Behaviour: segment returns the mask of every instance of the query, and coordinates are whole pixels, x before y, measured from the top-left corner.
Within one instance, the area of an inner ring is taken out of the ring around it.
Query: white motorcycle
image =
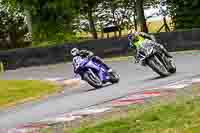
[[[173,59],[171,58],[166,57],[165,53],[164,53],[159,50],[158,50],[156,46],[149,43],[143,45],[141,49],[138,52],[138,58],[141,63],[141,64],[149,66],[153,71],[157,73],[161,76],[163,77],[167,76],[176,72],[176,66]]]

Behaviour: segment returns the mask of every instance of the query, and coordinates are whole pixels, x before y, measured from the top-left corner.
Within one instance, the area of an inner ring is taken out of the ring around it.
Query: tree
[[[97,39],[98,38],[97,31],[95,25],[94,15],[95,9],[96,8],[98,3],[100,0],[81,0],[80,3],[80,8],[81,14],[85,16],[86,20],[87,18],[89,22],[89,25],[90,31],[93,36],[94,39]]]
[[[78,6],[80,6],[75,3],[80,0],[61,0],[63,1],[55,0],[48,1],[46,0],[19,0],[21,1],[15,0],[3,0],[4,3],[8,5],[12,5],[13,8],[17,6],[23,9],[26,13],[28,19],[27,19],[29,23],[29,29],[33,31],[34,38],[36,39],[41,38],[41,39],[54,38],[63,39],[65,35],[63,35],[67,32],[71,32],[71,26],[73,18],[77,15]]]
[[[165,10],[163,6],[167,7],[165,6],[167,5],[166,0],[160,0],[160,15],[161,13],[163,17],[163,28],[164,27],[166,32],[170,32],[170,29],[167,23],[167,22],[166,18],[168,14],[167,10],[166,8]],[[162,28],[162,27],[160,28],[161,30]]]
[[[158,12],[155,12],[150,15],[151,16],[146,16],[146,19],[150,18],[154,16],[162,16],[163,20],[163,24],[159,29],[157,32],[160,32],[164,27],[165,29],[165,31],[168,32],[170,31],[170,29],[167,23],[166,16],[167,18],[168,12],[166,8],[166,0],[145,0],[144,3],[144,8],[148,8],[147,9],[150,7],[151,8],[153,7],[155,9],[159,9]]]
[[[196,28],[200,28],[200,1],[198,0],[189,1],[187,0],[167,0],[168,9],[170,13],[172,19],[174,23],[176,29],[187,29]]]
[[[134,15],[135,17],[134,8],[135,6],[134,1],[130,0],[104,0],[106,1],[102,1],[98,6],[96,11],[97,17],[101,28],[102,27],[113,26],[113,25],[118,27],[119,31],[119,35],[121,38],[121,33],[124,28],[125,28],[129,29],[133,24],[134,23],[135,25],[135,22],[133,18]]]
[[[19,45],[21,45],[24,43],[19,40],[23,40],[26,33],[26,26],[24,22],[24,15],[20,8],[15,8],[15,10],[12,10],[9,6],[5,6],[1,4],[0,5],[0,44],[5,46],[1,46],[1,48],[13,48],[22,47]]]
[[[135,0],[136,6],[137,18],[137,22],[139,25],[141,31],[149,33],[148,32],[148,28],[146,22],[145,16],[144,13],[144,9],[147,9],[151,7],[157,7],[159,3],[160,0]]]
[[[136,4],[137,18],[138,23],[141,31],[144,32],[148,33],[148,28],[146,22],[146,20],[144,14],[144,0],[136,0]]]

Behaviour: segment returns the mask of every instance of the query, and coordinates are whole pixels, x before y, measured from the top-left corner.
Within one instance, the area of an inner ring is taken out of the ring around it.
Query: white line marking
[[[194,83],[199,83],[200,82],[200,78],[196,78],[198,79],[192,79],[191,82]]]
[[[73,112],[70,114],[59,116],[57,117],[44,119],[40,121],[37,122],[40,123],[47,123],[49,124],[63,122],[67,122],[74,121],[74,120],[82,118],[84,115],[90,115],[95,114],[102,113],[111,109],[112,108],[101,108],[97,109],[98,108],[94,109],[86,109],[78,111]]]
[[[172,85],[169,85],[161,87],[161,88],[170,89],[179,89],[189,86],[191,84],[176,84]]]
[[[86,109],[79,111],[75,111],[77,112],[72,113],[72,115],[78,115],[76,114],[81,115],[89,115],[101,113],[105,112],[109,110],[111,110],[111,108],[98,108],[94,109]]]
[[[67,116],[62,116],[53,118],[45,119],[38,122],[41,123],[41,122],[44,123],[49,123],[47,124],[53,123],[64,122],[68,122],[73,121],[77,119],[82,118],[81,116],[65,115]]]
[[[45,80],[51,81],[55,81],[64,80],[64,78],[59,77],[56,77],[52,78],[46,78]]]

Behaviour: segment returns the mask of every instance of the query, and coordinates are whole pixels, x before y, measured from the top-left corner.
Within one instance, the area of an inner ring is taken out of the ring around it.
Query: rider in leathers
[[[80,50],[76,48],[74,48],[71,50],[71,54],[73,57],[73,61],[75,58],[75,57],[79,56],[83,58],[90,58],[95,62],[103,65],[108,71],[108,72],[112,72],[112,69],[103,62],[100,57],[96,56],[94,56],[94,53],[90,51],[86,50]],[[73,71],[76,73],[76,70]]]
[[[134,47],[136,49],[136,53],[134,55],[135,59],[135,63],[138,63],[139,62],[138,53],[139,49],[140,51],[141,46],[147,43],[149,43],[156,46],[160,51],[165,53],[165,54],[168,58],[172,58],[172,57],[166,49],[160,44],[156,42],[156,38],[152,35],[146,34],[148,33],[140,32],[134,32],[130,31],[132,32],[128,35],[129,45],[129,47],[132,48]]]

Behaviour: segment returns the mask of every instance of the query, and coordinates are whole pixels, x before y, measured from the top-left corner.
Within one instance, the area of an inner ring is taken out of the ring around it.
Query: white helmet
[[[75,48],[74,47],[71,51],[71,55],[74,56],[78,55],[79,53],[79,49]]]

